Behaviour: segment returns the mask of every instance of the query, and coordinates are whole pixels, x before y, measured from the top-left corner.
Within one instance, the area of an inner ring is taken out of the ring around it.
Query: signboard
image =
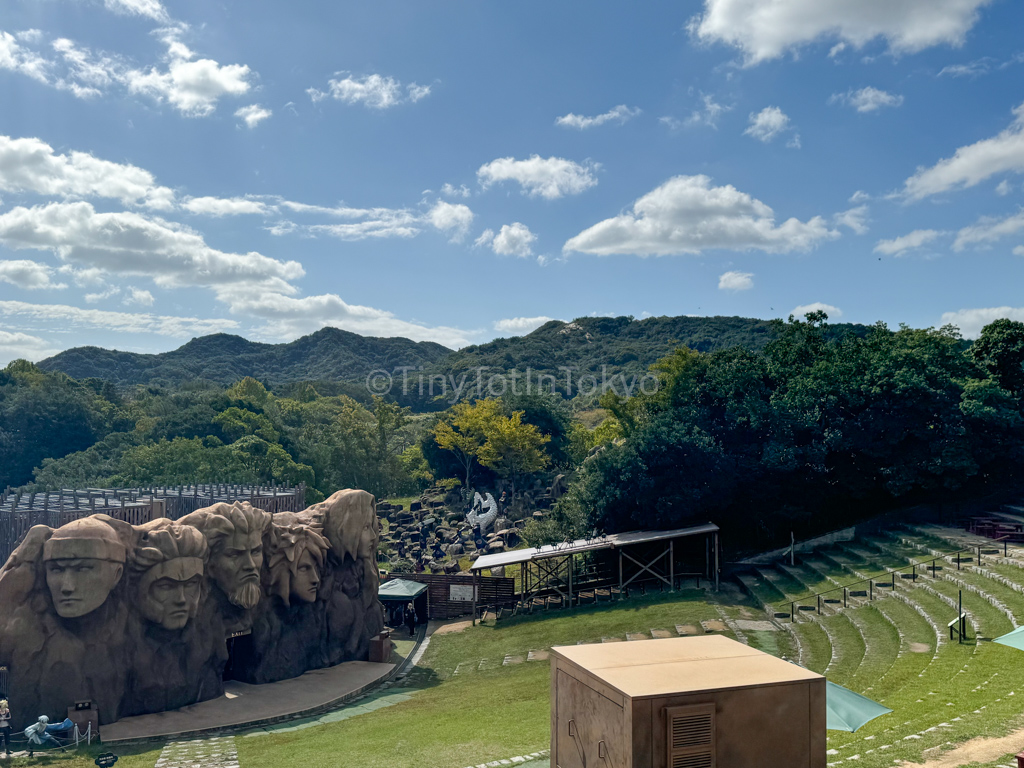
[[[474,599],[474,589],[473,585],[465,585],[451,584],[449,587],[449,599],[452,601],[467,601],[472,602]]]
[[[100,768],[112,768],[118,760],[120,758],[112,753],[104,753],[97,757],[93,763]]]

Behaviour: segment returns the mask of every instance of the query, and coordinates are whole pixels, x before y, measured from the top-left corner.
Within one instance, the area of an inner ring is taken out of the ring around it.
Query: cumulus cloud
[[[829,319],[834,320],[842,317],[843,313],[841,309],[832,305],[820,302],[815,302],[810,304],[795,307],[790,314],[796,317],[803,317],[812,312],[823,311],[828,315]]]
[[[612,121],[622,124],[642,113],[639,108],[630,108],[624,105],[619,105],[604,113],[594,116],[583,116],[572,113],[556,118],[555,124],[559,126],[581,130],[599,126]]]
[[[48,250],[55,252],[67,263],[76,267],[95,268],[107,273],[150,277],[158,286],[170,288],[188,286],[207,287],[219,292],[231,286],[288,293],[296,292],[289,282],[304,275],[301,265],[294,261],[282,262],[255,252],[243,254],[227,253],[208,246],[200,234],[185,226],[131,212],[99,213],[87,202],[51,204],[29,208],[18,207],[0,215],[0,242],[9,248]]]
[[[564,252],[575,251],[600,255],[623,254],[649,255],[694,254],[716,249],[744,251],[754,249],[774,253],[809,250],[822,241],[838,237],[839,233],[830,229],[822,217],[817,216],[804,223],[792,217],[776,227],[774,213],[769,206],[730,185],[712,187],[709,176],[676,176],[635,202],[631,211],[600,222],[570,239],[563,247]]]
[[[253,104],[241,108],[235,111],[234,115],[243,121],[249,129],[255,128],[262,121],[272,116],[272,111],[257,104]]]
[[[996,320],[1007,319],[1024,322],[1024,307],[1018,308],[1004,306],[1002,307],[962,309],[955,311],[942,313],[941,321],[942,325],[952,324],[959,328],[965,338],[978,338],[983,328]]]
[[[150,291],[129,286],[127,289],[127,294],[122,302],[127,305],[152,306],[155,301],[154,297]]]
[[[516,160],[510,157],[496,159],[480,167],[477,173],[478,181],[484,189],[501,182],[511,180],[519,183],[524,194],[551,199],[580,193],[598,184],[594,174],[600,166],[589,161],[582,164],[556,157],[541,158],[538,154],[524,160]]]
[[[153,176],[147,171],[132,165],[113,163],[82,152],[71,152],[65,155],[55,153],[51,146],[36,138],[15,138],[0,135],[0,190],[10,192],[29,192],[48,196],[75,197],[103,197],[115,199],[127,205],[142,205],[158,209],[167,209],[173,206],[174,193],[169,188],[157,185]]]
[[[718,289],[736,292],[754,288],[753,273],[748,273],[736,271],[728,271],[719,276]]]
[[[120,14],[141,16],[163,24],[169,22],[170,18],[159,0],[104,0],[104,4],[107,9]]]
[[[939,237],[946,234],[940,231],[928,229],[914,231],[906,235],[887,240],[879,240],[875,247],[873,252],[897,257],[905,255],[908,251],[918,249],[932,242]]]
[[[885,107],[900,107],[905,99],[902,95],[892,94],[874,87],[868,86],[855,91],[851,89],[845,93],[837,93],[832,95],[829,100],[829,104],[840,104],[849,106],[862,113],[873,112]]]
[[[191,213],[217,217],[232,215],[244,215],[248,214],[267,215],[275,211],[274,207],[261,200],[248,197],[225,198],[209,197],[193,197],[185,199],[180,206],[185,210]]]
[[[942,44],[960,46],[978,18],[979,10],[993,0],[704,0],[704,10],[689,23],[690,33],[704,43],[721,43],[740,49],[747,67],[773,59],[808,44],[821,41],[837,41],[859,49],[875,39],[884,39],[893,54],[911,53]]]
[[[732,106],[725,106],[714,101],[713,96],[701,93],[701,99],[703,103],[702,108],[693,111],[689,117],[685,120],[685,125],[705,125],[713,128],[717,128],[718,120],[722,114],[731,110]],[[672,118],[661,118],[661,121],[666,123],[671,127],[679,127],[672,122]]]
[[[456,349],[469,343],[468,333],[457,328],[442,326],[433,327],[401,320],[388,311],[348,303],[335,294],[324,294],[297,298],[270,293],[247,292],[244,296],[239,296],[232,302],[232,311],[245,314],[266,321],[258,332],[270,339],[292,339],[327,326],[337,327],[364,335],[389,337],[402,336],[417,341],[433,341]]]
[[[451,242],[461,242],[467,234],[474,218],[472,210],[464,204],[454,204],[439,200],[426,215],[431,224],[438,230],[449,235]]]
[[[769,106],[757,113],[749,113],[749,126],[743,133],[766,143],[770,142],[779,135],[791,129],[790,119],[779,107]]]
[[[958,233],[953,245],[954,251],[961,251],[969,246],[976,245],[987,246],[1007,237],[1013,236],[1024,230],[1024,210],[1017,213],[1003,218],[991,217],[983,217],[975,224],[961,229]]]
[[[50,84],[49,74],[51,67],[50,63],[37,53],[24,47],[19,41],[16,36],[0,30],[0,70],[7,70],[17,72],[43,83]]]
[[[77,328],[87,328],[136,333],[154,333],[158,335],[177,337],[188,337],[230,331],[238,328],[238,322],[230,319],[184,317],[118,312],[54,304],[34,304],[18,301],[0,301],[0,317],[24,317],[65,326],[71,325]]]
[[[915,174],[906,180],[902,194],[909,200],[919,200],[929,196],[952,190],[972,187],[997,174],[1024,172],[1024,102],[1013,110],[1014,120],[1010,126],[996,136],[957,149],[953,156],[941,160],[931,168],[919,168]]]
[[[519,222],[515,222],[510,225],[503,225],[497,235],[490,229],[485,230],[477,239],[473,245],[478,246],[489,246],[497,255],[510,255],[525,258],[533,255],[532,245],[537,239],[536,235],[531,232],[527,226]]]
[[[19,332],[11,332],[0,330],[0,365],[5,365],[14,359],[26,359],[34,362],[56,354],[59,350],[50,346],[46,341],[38,337]]]
[[[310,87],[307,91],[314,103],[321,101],[329,97],[347,104],[361,104],[372,109],[385,109],[409,102],[417,102],[430,94],[432,87],[419,85],[414,82],[404,86],[394,78],[377,74],[372,74],[360,77],[344,72],[340,72],[336,75],[346,75],[342,78],[329,80],[327,92]]]
[[[833,218],[834,224],[845,226],[857,234],[862,235],[868,232],[868,205],[860,205],[843,212],[837,213]]]
[[[5,282],[25,290],[54,289],[60,289],[67,288],[65,284],[53,282],[54,270],[50,266],[30,260],[0,260],[0,282]]]
[[[524,317],[508,318],[499,320],[494,323],[494,330],[500,333],[507,333],[514,336],[525,335],[554,319],[546,316],[539,316],[535,317]]]
[[[458,188],[449,183],[445,183],[441,189],[441,194],[447,197],[454,197],[469,198],[471,194],[471,190],[465,185],[460,185]]]
[[[222,65],[213,59],[199,58],[180,39],[185,27],[178,27],[166,31],[164,41],[168,48],[164,68],[152,67],[147,70],[130,70],[125,76],[129,92],[144,94],[160,102],[167,101],[184,115],[191,117],[203,117],[213,113],[220,99],[226,96],[241,96],[249,92],[252,86],[250,80],[252,73],[248,66],[240,64]]]

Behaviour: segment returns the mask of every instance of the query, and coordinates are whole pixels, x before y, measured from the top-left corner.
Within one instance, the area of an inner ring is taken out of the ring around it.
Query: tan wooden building
[[[551,766],[556,768],[824,768],[826,764],[826,680],[822,676],[720,635],[552,648]]]

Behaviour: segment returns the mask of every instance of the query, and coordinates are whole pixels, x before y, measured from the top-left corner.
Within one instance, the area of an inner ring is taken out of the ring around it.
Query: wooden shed
[[[826,768],[826,680],[822,676],[720,635],[558,647],[552,648],[551,768]]]

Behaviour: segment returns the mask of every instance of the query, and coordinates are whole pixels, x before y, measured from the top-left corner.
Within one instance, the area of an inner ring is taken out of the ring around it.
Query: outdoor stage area
[[[101,737],[104,744],[112,745],[130,742],[191,737],[232,729],[256,727],[309,715],[338,706],[383,682],[396,669],[396,665],[353,661],[328,668],[308,671],[299,677],[262,685],[252,685],[235,681],[226,682],[224,696],[172,711],[129,717],[101,728]]]

